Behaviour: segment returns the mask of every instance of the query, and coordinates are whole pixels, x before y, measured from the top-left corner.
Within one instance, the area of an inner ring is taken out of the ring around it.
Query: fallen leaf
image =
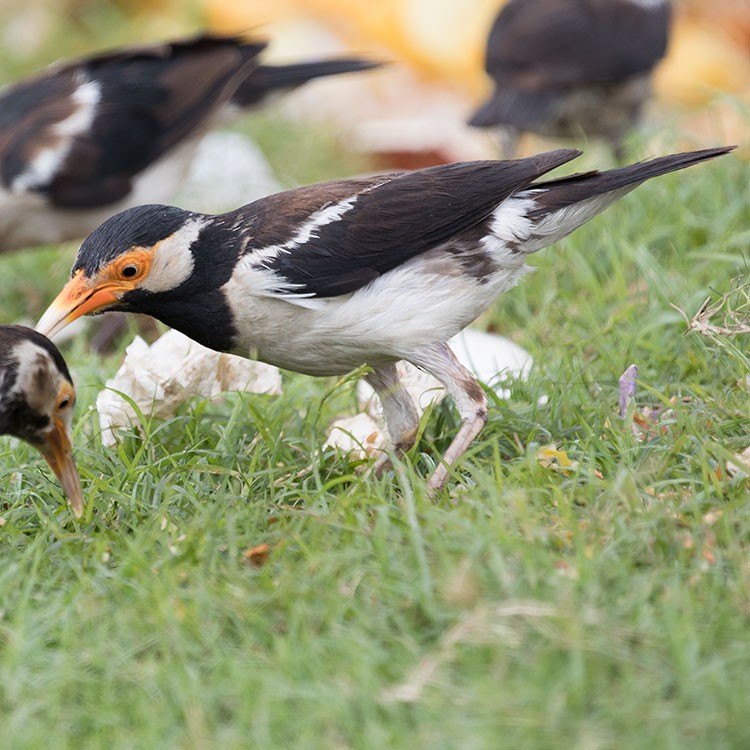
[[[571,460],[564,450],[558,450],[554,443],[540,448],[537,454],[537,459],[542,466],[546,468],[561,472],[567,475],[575,471],[578,467],[578,462]]]
[[[247,549],[244,554],[244,559],[253,566],[259,568],[263,566],[268,560],[270,556],[271,550],[270,546],[266,543],[261,544]]]

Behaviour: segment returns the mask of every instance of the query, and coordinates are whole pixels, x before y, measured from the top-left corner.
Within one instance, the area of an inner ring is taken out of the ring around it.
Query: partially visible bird
[[[40,451],[60,481],[75,516],[81,517],[83,509],[81,486],[72,451],[71,431],[72,415],[75,402],[75,389],[64,359],[54,344],[38,332],[22,326],[0,325],[0,434],[9,434],[28,442]]]
[[[52,336],[78,317],[107,310],[148,313],[209,348],[246,356],[309,375],[339,375],[365,364],[373,368],[365,377],[380,397],[393,446],[404,452],[414,443],[418,430],[417,411],[398,379],[394,362],[404,359],[434,375],[444,385],[458,408],[462,425],[430,481],[432,489],[443,486],[449,468],[479,433],[487,419],[487,400],[481,387],[444,343],[469,324],[528,271],[527,256],[566,236],[645,180],[724,154],[731,148],[716,148],[664,157],[604,172],[591,172],[545,181],[536,179],[581,154],[574,150],[559,150],[520,160],[455,163],[415,171],[332,181],[272,195],[223,215],[207,215],[161,205],[138,206],[109,219],[83,242],[72,270],[72,277],[38,323],[38,329]]]
[[[480,127],[503,126],[507,137],[506,151],[515,151],[519,134],[525,131],[557,138],[599,137],[607,140],[619,161],[624,157],[623,139],[639,120],[643,106],[650,95],[652,70],[666,53],[672,7],[669,0],[510,0],[501,10],[492,27],[487,43],[485,67],[494,85],[494,93],[471,117],[469,124]]]
[[[29,246],[83,238],[110,216],[132,205],[172,200],[186,174],[201,137],[228,113],[260,104],[273,95],[317,77],[370,69],[378,64],[359,58],[332,59],[278,66],[259,65],[259,56],[267,44],[261,41],[244,43],[236,38],[204,35],[196,38],[113,51],[54,66],[33,77],[10,86],[0,94],[0,252]]]

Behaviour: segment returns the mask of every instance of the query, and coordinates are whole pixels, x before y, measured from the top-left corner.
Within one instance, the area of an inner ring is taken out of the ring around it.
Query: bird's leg
[[[436,469],[429,481],[430,490],[439,490],[446,482],[449,470],[459,457],[465,452],[487,422],[488,409],[487,398],[482,388],[475,378],[457,359],[449,347],[445,343],[423,347],[410,354],[409,361],[430,373],[443,384],[457,407],[461,420],[461,427],[445,453],[442,462]]]
[[[412,447],[418,434],[419,422],[419,416],[413,401],[401,382],[394,363],[376,366],[372,371],[365,375],[365,379],[379,396],[382,406],[383,414],[393,449],[398,453],[405,453]],[[376,476],[380,476],[391,464],[390,458],[384,454],[376,463],[373,469]]]

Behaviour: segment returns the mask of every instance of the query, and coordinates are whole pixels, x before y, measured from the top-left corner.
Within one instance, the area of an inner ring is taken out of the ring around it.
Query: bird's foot
[[[454,439],[449,446],[441,461],[428,481],[428,492],[433,495],[443,488],[448,478],[450,470],[460,456],[466,451],[485,425],[487,420],[487,410],[485,406],[477,410],[473,417],[465,420]]]

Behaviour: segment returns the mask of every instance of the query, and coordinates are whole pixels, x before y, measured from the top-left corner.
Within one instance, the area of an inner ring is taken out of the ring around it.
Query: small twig
[[[679,312],[687,324],[687,332],[692,331],[708,337],[725,336],[733,336],[750,334],[750,282],[737,280],[733,288],[724,294],[712,304],[711,297],[707,298],[692,318],[676,305],[672,304],[673,308]],[[715,323],[711,320],[723,312],[723,316],[719,323]]]

